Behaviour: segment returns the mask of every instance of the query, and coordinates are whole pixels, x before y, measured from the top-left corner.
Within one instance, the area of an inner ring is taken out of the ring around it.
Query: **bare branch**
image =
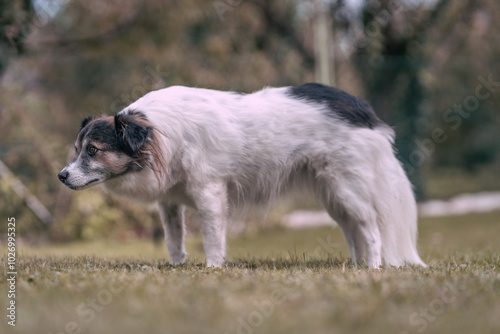
[[[0,159],[0,177],[3,178],[12,189],[20,198],[24,200],[29,209],[36,215],[41,222],[42,222],[49,227],[53,220],[51,214],[41,202],[33,195],[29,191],[26,187],[10,170]]]

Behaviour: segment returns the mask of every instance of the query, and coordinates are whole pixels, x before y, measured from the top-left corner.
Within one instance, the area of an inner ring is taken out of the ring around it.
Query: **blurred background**
[[[180,85],[246,92],[253,92],[265,86],[291,86],[316,81],[335,86],[369,101],[381,118],[396,129],[398,155],[413,183],[419,201],[450,198],[458,194],[500,191],[500,115],[497,107],[500,101],[500,2],[493,0],[382,0],[378,1],[348,0],[224,0],[148,1],[116,0],[107,1],[59,0],[0,0],[0,217],[16,217],[18,233],[29,242],[64,242],[76,240],[149,238],[160,235],[158,216],[152,208],[135,205],[106,195],[98,188],[75,193],[61,185],[56,175],[73,154],[73,145],[82,117],[89,115],[112,114],[152,90],[173,85]],[[316,203],[301,199],[283,205],[267,217],[268,224],[279,223],[283,215],[295,209],[316,209]],[[261,218],[249,218],[257,223],[233,230],[261,228]],[[5,233],[7,224],[1,224],[0,233]],[[197,232],[195,222],[189,228]]]

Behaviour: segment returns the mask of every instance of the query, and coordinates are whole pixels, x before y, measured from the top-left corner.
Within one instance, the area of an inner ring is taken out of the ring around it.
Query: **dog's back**
[[[182,152],[182,164],[188,167],[193,177],[225,179],[237,193],[231,200],[242,199],[240,204],[252,202],[268,202],[289,189],[289,185],[302,182],[302,176],[308,176],[307,170],[317,170],[329,160],[336,160],[339,165],[350,164],[348,159],[370,151],[364,142],[359,143],[358,132],[365,132],[377,136],[392,137],[392,130],[378,119],[366,102],[338,90],[327,91],[318,96],[307,96],[308,90],[315,92],[314,88],[326,86],[314,86],[301,90],[293,87],[277,88],[268,88],[252,94],[242,94],[176,86],[153,92],[138,100],[122,112],[141,111],[162,134],[166,151],[176,150]],[[327,101],[327,93],[331,93],[334,100]],[[346,117],[346,108],[351,115]],[[350,168],[356,168],[354,162]]]

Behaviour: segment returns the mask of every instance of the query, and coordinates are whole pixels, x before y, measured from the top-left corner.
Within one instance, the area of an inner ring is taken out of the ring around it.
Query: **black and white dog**
[[[185,260],[183,211],[185,205],[195,208],[201,216],[203,241],[208,266],[221,267],[225,262],[227,218],[234,212],[249,205],[266,204],[295,189],[307,189],[319,199],[331,216],[340,226],[348,244],[353,261],[371,266],[415,264],[424,265],[416,250],[417,226],[416,205],[411,186],[393,151],[393,130],[378,118],[368,103],[337,89],[318,84],[307,84],[298,87],[266,88],[251,95],[175,86],[149,93],[115,115],[84,119],[75,144],[76,156],[57,176],[70,189],[79,190],[101,183],[106,191],[143,201],[158,203],[171,263],[180,265]]]

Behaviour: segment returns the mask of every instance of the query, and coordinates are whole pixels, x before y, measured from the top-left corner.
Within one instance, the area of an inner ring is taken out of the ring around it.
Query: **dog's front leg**
[[[212,267],[222,267],[225,261],[226,241],[226,228],[228,209],[226,184],[221,182],[204,186],[203,189],[196,191],[194,196],[197,208],[201,218],[202,228],[203,244],[207,262],[207,266]]]
[[[184,236],[185,232],[184,227],[184,206],[175,204],[170,204],[160,201],[158,204],[160,216],[164,229],[164,233],[171,264],[179,265],[185,262],[186,252],[184,246]]]

